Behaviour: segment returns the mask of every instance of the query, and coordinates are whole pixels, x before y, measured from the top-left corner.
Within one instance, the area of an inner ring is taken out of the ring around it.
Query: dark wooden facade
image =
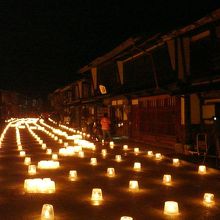
[[[113,134],[117,136],[124,136],[135,139],[144,141],[149,144],[171,147],[181,146],[181,150],[184,151],[184,145],[195,145],[195,135],[205,129],[205,132],[209,133],[209,127],[213,123],[206,119],[215,115],[218,110],[220,99],[220,9],[205,17],[183,28],[164,34],[157,34],[151,37],[144,37],[130,38],[108,53],[96,59],[79,70],[79,74],[89,76],[87,82],[89,86],[81,90],[88,94],[79,98],[80,102],[75,105],[82,110],[90,109],[88,114],[93,114],[98,122],[100,116],[104,111],[108,112],[113,123],[112,130]],[[104,85],[105,91],[102,90]]]

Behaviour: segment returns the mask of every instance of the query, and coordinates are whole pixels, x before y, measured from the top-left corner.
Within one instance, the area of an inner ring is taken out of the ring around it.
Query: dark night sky
[[[29,95],[40,96],[45,95],[59,87],[71,82],[75,79],[77,70],[84,65],[101,55],[109,51],[122,42],[131,36],[139,34],[148,34],[165,31],[169,31],[187,24],[206,15],[213,10],[217,9],[220,5],[219,1],[207,0],[208,1],[187,0],[183,1],[179,0],[174,2],[166,0],[162,1],[156,0],[152,1],[148,0],[143,1],[101,0],[87,0],[51,1],[43,0],[33,1],[29,0],[17,1],[12,1],[9,0],[0,2],[0,89],[7,89],[25,93]]]

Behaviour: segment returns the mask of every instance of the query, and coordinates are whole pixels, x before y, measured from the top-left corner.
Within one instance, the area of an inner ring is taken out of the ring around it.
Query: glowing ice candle
[[[148,151],[147,154],[148,157],[153,157],[153,151]]]
[[[99,188],[93,188],[91,198],[92,201],[97,201],[98,202],[103,200],[102,194],[102,190]]]
[[[128,145],[123,145],[123,150],[128,150]]]
[[[156,161],[157,160],[161,160],[162,158],[162,157],[161,153],[156,153],[155,156]]]
[[[79,151],[79,153],[78,153],[80,158],[84,158],[85,154],[84,156],[84,151]]]
[[[180,164],[180,162],[178,158],[173,158],[173,165],[175,166],[179,166]]]
[[[134,191],[139,190],[139,186],[138,181],[134,180],[130,180],[129,183],[129,189],[132,190],[136,190]]]
[[[64,147],[67,147],[68,146],[68,142],[65,142],[64,145]]]
[[[58,141],[58,137],[56,135],[54,138],[55,141]]]
[[[59,139],[58,143],[61,144],[63,143],[63,140],[61,139]]]
[[[70,170],[69,173],[69,179],[72,181],[77,179],[77,171],[75,170]]]
[[[46,152],[46,154],[51,155],[52,153],[52,149],[47,149]]]
[[[122,220],[133,220],[133,218],[128,216],[123,216],[119,219]]]
[[[41,160],[43,161],[39,161],[38,164],[38,168],[41,169],[56,169],[60,167],[60,165],[59,161],[47,160]]]
[[[19,153],[21,157],[25,157],[26,154],[25,151],[20,151],[20,153]]]
[[[56,154],[52,154],[52,160],[58,160],[58,155]]]
[[[166,201],[164,205],[164,214],[169,215],[175,215],[179,214],[179,210],[178,203],[174,201]]]
[[[106,149],[102,149],[102,151],[101,152],[103,157],[105,157],[107,154],[107,150]]]
[[[101,140],[103,146],[105,142],[102,138],[102,142]]]
[[[43,144],[43,140],[39,140],[39,144]]]
[[[134,153],[137,154],[140,152],[139,148],[134,148]]]
[[[47,147],[45,143],[43,144],[42,144],[41,148],[44,149],[48,148]]]
[[[42,208],[41,215],[41,220],[54,220],[54,213],[53,206],[49,204],[44,204]]]
[[[215,203],[214,198],[214,194],[210,193],[205,193],[203,199],[203,203],[207,206],[211,206]]]
[[[29,165],[28,168],[28,174],[31,175],[35,175],[36,173],[36,165]]]
[[[90,164],[93,165],[97,165],[97,159],[95,158],[91,158],[90,160]]]
[[[115,169],[113,168],[107,168],[107,176],[110,177],[115,177]]]
[[[206,174],[206,166],[204,165],[200,165],[198,169],[198,173],[201,174]]]
[[[23,150],[22,146],[20,145],[19,144],[18,149],[19,151]]]
[[[25,165],[30,165],[31,163],[31,158],[29,157],[25,157],[24,162]]]
[[[122,160],[121,155],[117,155],[116,154],[115,159],[117,162],[121,162]]]
[[[164,174],[163,179],[163,183],[166,184],[171,184],[172,179],[171,181],[171,175],[168,174]]]
[[[111,140],[109,144],[111,149],[115,148],[114,147],[114,142],[112,141]]]
[[[141,163],[139,162],[135,162],[133,168],[135,171],[141,171]]]

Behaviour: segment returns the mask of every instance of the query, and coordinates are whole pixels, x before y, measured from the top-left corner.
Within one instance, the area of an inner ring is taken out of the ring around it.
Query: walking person
[[[108,114],[106,113],[104,113],[103,117],[102,117],[100,122],[103,136],[103,140],[106,141],[107,139],[108,137],[110,141],[111,139],[110,126],[111,122],[109,118],[108,119]]]

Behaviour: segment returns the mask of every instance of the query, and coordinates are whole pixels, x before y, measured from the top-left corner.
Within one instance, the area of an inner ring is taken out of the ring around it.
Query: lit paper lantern
[[[164,214],[169,215],[175,215],[179,214],[179,210],[178,203],[174,201],[166,201],[164,205]]]
[[[133,168],[135,171],[141,171],[141,163],[139,162],[135,162]]]
[[[54,213],[53,206],[49,204],[44,204],[42,208],[41,215],[41,220],[54,220]]]
[[[200,165],[198,169],[198,173],[201,174],[206,174],[206,166],[204,165]]]
[[[207,206],[211,206],[215,203],[214,198],[214,194],[210,193],[205,193],[203,199],[203,203]]]
[[[129,183],[129,189],[133,191],[135,191],[139,190],[139,186],[138,181],[134,180],[130,180]]]
[[[115,169],[113,168],[107,168],[107,176],[110,177],[115,177]]]

